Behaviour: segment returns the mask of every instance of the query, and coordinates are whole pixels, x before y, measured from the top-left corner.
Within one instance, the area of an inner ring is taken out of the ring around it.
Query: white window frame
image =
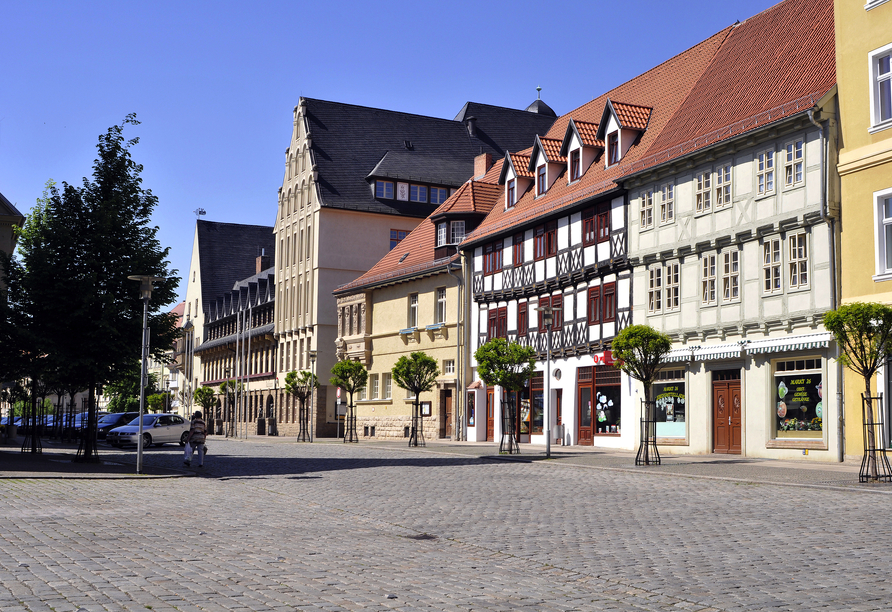
[[[776,236],[763,241],[762,256],[763,273],[762,274],[762,291],[764,295],[771,295],[783,292],[783,281],[782,274],[783,256],[782,241],[779,236]]]
[[[674,189],[675,185],[672,183],[666,183],[661,186],[660,193],[661,197],[660,208],[660,217],[661,223],[666,224],[674,222],[675,218],[674,195],[675,193]]]
[[[418,325],[418,293],[413,293],[408,296],[409,300],[408,319],[408,328],[416,328]]]
[[[455,359],[448,359],[443,361],[443,371],[444,375],[455,375]]]
[[[440,287],[436,289],[436,318],[435,323],[441,324],[446,322],[446,287]]]
[[[804,138],[799,138],[785,144],[784,151],[784,179],[785,187],[793,187],[801,185],[804,181],[804,176],[805,162],[804,158],[805,148],[805,142]]]
[[[459,244],[464,238],[466,234],[465,229],[465,220],[455,220],[450,223],[450,244]]]
[[[809,288],[809,261],[808,234],[805,232],[798,232],[787,236],[788,252],[788,276],[789,288],[792,290],[804,290]]]
[[[658,314],[662,311],[663,289],[663,268],[659,266],[648,269],[648,313]]]
[[[385,373],[382,375],[383,379],[382,383],[383,391],[383,399],[392,399],[392,373]]]
[[[773,149],[768,149],[757,153],[754,160],[756,165],[756,190],[757,196],[762,196],[770,194],[775,191],[776,176],[775,175],[775,160],[776,154]]]
[[[680,304],[680,293],[679,289],[680,279],[680,262],[672,262],[667,264],[664,273],[665,296],[664,299],[664,311],[670,312],[679,310]]]
[[[379,399],[379,374],[373,374],[369,376],[370,380],[371,395],[371,399]]]
[[[704,170],[694,176],[695,200],[695,214],[709,213],[712,207],[711,196],[711,170]]]
[[[890,116],[884,119],[879,118],[880,106],[880,96],[883,88],[887,82],[892,89],[892,67],[890,67],[890,71],[881,76],[879,73],[879,60],[888,55],[892,54],[892,42],[869,53],[868,56],[868,69],[870,88],[870,124],[869,133],[885,130],[892,127],[892,108],[889,109]],[[880,82],[884,85],[881,87],[877,86]]]
[[[722,253],[722,285],[723,303],[729,303],[739,301],[740,297],[740,251],[736,249],[731,250],[727,250]]]
[[[447,222],[441,222],[437,224],[436,247],[446,246],[447,234],[447,230],[448,226]]]
[[[652,189],[649,189],[641,193],[640,202],[640,220],[641,230],[644,230],[652,228],[654,219],[653,210],[653,197],[654,193]]]
[[[874,192],[873,197],[875,240],[875,272],[874,281],[879,282],[892,279],[892,203],[890,203],[890,214],[887,218],[884,212],[884,204],[887,199],[892,199],[892,187],[881,191]],[[889,252],[887,257],[887,249]]]
[[[716,174],[714,184],[715,197],[714,198],[714,205],[716,209],[724,208],[730,206],[732,202],[732,164],[730,163],[720,164],[716,169]]]
[[[716,275],[717,257],[715,253],[701,255],[701,305],[706,306],[713,306],[717,304]]]

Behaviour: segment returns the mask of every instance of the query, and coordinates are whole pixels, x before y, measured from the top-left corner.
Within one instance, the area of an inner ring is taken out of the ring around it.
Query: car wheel
[[[189,432],[183,432],[180,439],[179,444],[182,448],[185,446],[188,435]]]
[[[152,439],[150,434],[144,432],[143,437],[143,448],[147,448],[152,446]]]

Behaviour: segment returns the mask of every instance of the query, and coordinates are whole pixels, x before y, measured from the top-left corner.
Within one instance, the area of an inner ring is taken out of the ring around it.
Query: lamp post
[[[225,385],[223,413],[221,421],[225,420],[225,426],[221,424],[221,429],[224,429],[225,433],[225,437],[230,437],[229,434],[230,417],[228,413],[229,408],[228,405],[228,397],[230,392],[229,379],[231,369],[227,366],[224,370]]]
[[[551,452],[551,434],[550,395],[550,373],[551,351],[551,335],[554,318],[554,312],[551,306],[545,306],[535,309],[541,313],[547,330],[547,354],[545,376],[545,384],[546,382],[544,409],[546,444],[546,458],[550,458]]]
[[[311,406],[311,411],[309,420],[310,422],[310,440],[312,443],[314,434],[313,429],[313,411],[315,411],[315,390],[316,386],[314,383],[312,387]],[[317,356],[317,350],[309,350],[308,353],[311,365],[311,373],[313,376],[313,381],[315,384],[315,364]]]
[[[142,474],[143,442],[143,419],[145,408],[145,392],[147,369],[148,327],[147,315],[149,303],[153,288],[153,283],[167,280],[166,278],[149,275],[130,275],[128,279],[140,282],[140,294],[144,304],[143,321],[143,330],[141,358],[140,401],[137,458],[137,465],[136,470],[137,474]]]

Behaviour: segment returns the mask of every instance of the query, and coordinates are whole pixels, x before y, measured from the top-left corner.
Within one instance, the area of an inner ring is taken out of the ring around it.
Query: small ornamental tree
[[[224,413],[222,417],[223,421],[227,424],[227,436],[235,435],[236,405],[237,395],[241,393],[243,389],[243,385],[235,380],[231,379],[223,382],[220,386],[220,393],[224,396],[225,400]]]
[[[521,391],[527,382],[533,375],[535,364],[535,349],[529,346],[525,347],[515,342],[510,343],[501,338],[493,338],[475,350],[478,377],[489,386],[500,386],[505,390],[516,394]],[[503,440],[500,446],[500,452],[504,451],[509,453],[518,452],[515,422],[515,411],[508,408],[508,401],[503,398],[503,419],[507,415],[507,425],[503,425]],[[506,435],[508,444],[505,448]]]
[[[823,321],[824,327],[832,333],[840,349],[839,361],[864,379],[865,418],[868,423],[874,423],[871,387],[871,380],[882,363],[892,355],[892,308],[883,304],[875,303],[854,302],[841,306],[836,310],[825,313]],[[877,446],[876,433],[872,426],[867,426],[867,462],[870,478],[874,479],[878,478],[876,452]]]
[[[354,394],[367,386],[368,374],[366,367],[362,363],[352,360],[344,360],[336,363],[331,370],[330,384],[344,389],[347,393],[349,398],[347,419],[344,442],[358,442],[358,437],[356,432]]]
[[[419,399],[420,393],[430,391],[433,387],[440,373],[436,361],[425,353],[420,351],[411,353],[409,357],[401,356],[392,369],[393,379],[399,387],[405,389],[414,395],[412,422],[412,427],[409,446],[418,446],[419,435],[424,445],[422,420],[420,413]]]
[[[285,383],[285,387],[287,392],[299,400],[300,406],[299,425],[300,429],[297,439],[299,441],[313,441],[309,435],[309,417],[307,403],[314,389],[319,387],[318,378],[310,372],[306,371],[291,371],[286,374]]]
[[[199,387],[193,394],[194,403],[201,407],[203,412],[203,415],[207,420],[213,409],[216,407],[217,399],[211,387]],[[189,416],[191,419],[191,413]]]

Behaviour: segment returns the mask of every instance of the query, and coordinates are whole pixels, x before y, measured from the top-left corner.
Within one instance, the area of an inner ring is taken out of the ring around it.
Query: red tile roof
[[[496,184],[489,182],[483,182],[485,176],[479,181],[469,181],[462,185],[450,198],[434,211],[429,218],[436,218],[442,215],[451,213],[472,214],[488,214],[501,193],[501,188]]]
[[[535,175],[529,170],[530,160],[530,154],[531,149],[527,149],[525,155],[523,152],[519,153],[509,153],[511,161],[511,164],[515,172],[517,177],[535,178]]]
[[[580,137],[582,139],[583,145],[587,146],[604,148],[604,141],[597,139],[598,123],[591,123],[578,120],[574,120],[573,122]]]
[[[555,163],[559,163],[561,162],[566,163],[566,157],[560,154],[562,139],[544,138],[539,138],[539,141],[544,152],[549,162]]]
[[[633,129],[640,131],[646,131],[652,108],[648,107],[614,101],[610,101],[622,128]]]

